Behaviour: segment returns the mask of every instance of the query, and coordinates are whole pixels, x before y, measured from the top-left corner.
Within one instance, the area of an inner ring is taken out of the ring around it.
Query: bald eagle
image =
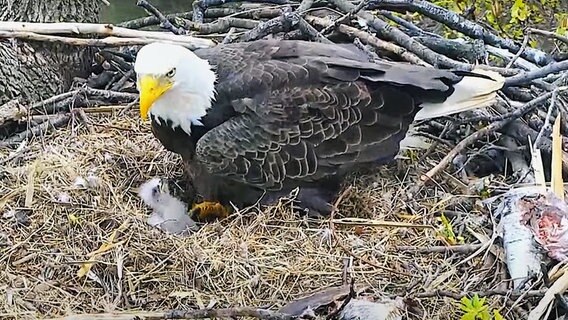
[[[299,190],[296,197],[300,207],[313,214],[325,215],[330,213],[332,200],[338,193],[343,177],[355,169],[387,163],[395,158],[412,121],[451,114],[490,105],[503,84],[503,78],[495,73],[478,71],[472,72],[444,70],[390,61],[370,61],[367,54],[351,44],[326,44],[307,41],[285,40],[260,40],[251,42],[224,44],[192,51],[178,45],[158,42],[146,45],[139,50],[134,66],[140,95],[140,117],[145,120],[150,119],[153,134],[167,150],[180,155],[195,190],[203,203],[232,204],[239,207],[260,203],[270,204],[294,190]]]

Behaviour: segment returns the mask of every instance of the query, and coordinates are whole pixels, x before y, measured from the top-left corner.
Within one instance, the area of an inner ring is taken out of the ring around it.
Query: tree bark
[[[94,52],[92,48],[36,42],[25,42],[12,39],[0,40],[0,105],[10,100],[18,98],[22,102],[29,103],[38,101],[63,92],[69,89],[75,76],[86,78],[89,74],[89,68],[92,61]],[[0,0],[0,21],[50,22],[80,22],[95,23],[99,22],[99,11],[101,0]]]

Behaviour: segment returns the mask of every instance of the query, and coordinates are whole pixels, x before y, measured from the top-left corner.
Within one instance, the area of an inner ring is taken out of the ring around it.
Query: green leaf
[[[515,21],[524,21],[529,17],[530,13],[530,8],[525,4],[523,0],[515,0],[515,1],[511,9],[511,24]]]
[[[488,307],[485,303],[487,298],[483,297],[481,298],[476,294],[470,299],[466,297],[462,297],[461,302],[460,308],[464,313],[460,320],[491,320],[491,315],[488,309]]]
[[[459,319],[462,320],[477,320],[476,318],[476,314],[468,313],[469,314],[465,314]]]
[[[505,320],[505,319],[500,313],[498,309],[495,309],[494,312],[494,320]]]
[[[557,33],[561,35],[565,35],[567,33],[568,27],[568,14],[566,13],[558,13],[554,15],[557,21],[557,27],[555,31]]]
[[[467,312],[473,309],[473,304],[471,300],[464,296],[464,297],[461,298],[461,304],[460,309]]]

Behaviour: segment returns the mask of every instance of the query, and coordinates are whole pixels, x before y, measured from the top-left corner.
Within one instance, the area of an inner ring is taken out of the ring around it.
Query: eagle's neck
[[[172,129],[176,129],[178,127],[191,136],[191,125],[197,126],[202,125],[201,118],[207,114],[207,112],[211,107],[211,102],[210,98],[197,94],[186,93],[173,95],[168,92],[155,103],[149,111],[153,119],[160,125],[166,125],[162,121],[168,122]]]
[[[181,155],[184,160],[191,160],[194,155],[197,142],[197,135],[202,127],[198,126],[193,126],[193,135],[189,135],[178,126],[173,128],[171,120],[166,120],[152,115],[150,117],[153,136],[154,135],[168,151]]]

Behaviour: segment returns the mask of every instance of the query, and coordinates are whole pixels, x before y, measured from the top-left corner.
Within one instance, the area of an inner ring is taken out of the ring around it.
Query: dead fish
[[[523,199],[524,205],[527,210],[526,215],[528,219],[536,240],[544,249],[549,257],[557,261],[562,261],[568,258],[568,205],[562,200],[552,193],[548,193],[536,197]]]
[[[499,229],[503,242],[509,274],[513,281],[513,289],[521,289],[529,280],[542,276],[542,270],[541,265],[546,264],[551,259],[559,261],[568,258],[568,205],[553,193],[540,187],[525,187],[514,189],[502,195],[483,201],[489,203],[500,197],[501,200],[496,210],[496,215],[501,217]]]

